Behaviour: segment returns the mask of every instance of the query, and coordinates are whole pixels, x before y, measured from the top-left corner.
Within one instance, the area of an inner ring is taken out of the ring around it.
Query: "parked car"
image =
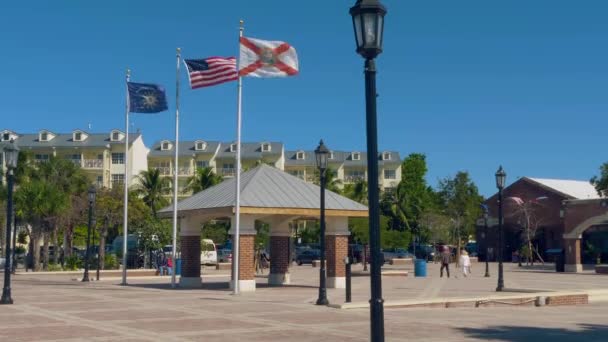
[[[201,265],[205,265],[210,264],[216,265],[218,263],[218,259],[217,250],[215,245],[213,241],[209,239],[202,239],[201,242],[201,262],[200,260]]]
[[[233,258],[232,254],[232,250],[228,249],[220,249],[218,252],[218,262],[222,262],[223,263],[228,262],[228,263],[232,262],[232,258]]]
[[[311,265],[313,260],[319,260],[320,258],[320,251],[315,249],[305,249],[307,250],[303,250],[300,254],[296,256],[296,262],[299,266],[305,263],[310,263]]]
[[[388,248],[382,250],[384,263],[386,263],[393,259],[414,258],[414,255],[403,248]]]
[[[478,246],[477,242],[473,241],[471,241],[466,244],[464,248],[469,254],[471,257],[475,257],[478,256]]]

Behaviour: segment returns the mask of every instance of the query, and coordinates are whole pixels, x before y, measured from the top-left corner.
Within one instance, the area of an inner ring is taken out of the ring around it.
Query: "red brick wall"
[[[345,265],[343,260],[347,256],[348,250],[348,236],[344,235],[327,235],[326,238],[326,247],[327,269],[327,277],[345,277]]]
[[[591,201],[573,205],[573,204],[567,206],[565,210],[565,233],[567,234],[573,231],[573,229],[586,220],[593,217],[605,214],[608,212],[608,207],[603,207],[601,199],[596,201]]]
[[[550,306],[565,305],[575,305],[588,304],[588,294],[581,294],[579,295],[573,295],[555,296],[547,297],[546,301],[546,305]]]
[[[255,256],[254,247],[254,235],[241,235],[239,241],[239,280],[255,280],[255,273],[254,260]]]
[[[564,240],[565,244],[566,264],[581,264],[581,239],[567,239],[569,240]]]
[[[181,246],[181,255],[182,259],[181,272],[181,276],[186,277],[200,277],[201,274],[200,269],[201,269],[200,262],[201,247],[200,243],[200,236],[196,235],[196,236],[180,236]]]
[[[270,273],[275,274],[281,274],[288,273],[289,269],[289,237],[279,236],[271,236],[270,239]]]

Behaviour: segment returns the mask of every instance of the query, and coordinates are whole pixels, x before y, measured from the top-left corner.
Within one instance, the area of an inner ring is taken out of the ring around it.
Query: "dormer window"
[[[302,151],[298,151],[296,154],[296,159],[299,160],[304,160],[305,158],[305,153]]]
[[[234,143],[230,145],[230,152],[236,152],[236,150],[237,148],[235,143]]]
[[[359,152],[352,152],[351,157],[352,160],[356,161],[360,160],[360,156],[361,157]]]
[[[40,133],[40,141],[48,141],[48,133],[44,132]]]
[[[201,151],[206,150],[207,146],[206,142],[202,141],[197,141],[195,144],[195,150]]]
[[[389,152],[384,152],[382,156],[382,160],[391,160],[391,153]]]
[[[38,138],[40,142],[44,142],[52,140],[55,136],[53,133],[46,130],[43,130],[39,131],[39,136]]]
[[[169,150],[171,147],[171,145],[169,141],[162,141],[161,144],[161,150]]]
[[[124,138],[124,136],[121,131],[115,130],[111,132],[110,139],[112,141],[120,141],[123,136]]]
[[[78,132],[74,133],[74,135],[73,140],[76,141],[81,141],[82,139],[82,133]]]
[[[270,152],[271,150],[271,144],[269,143],[262,143],[261,148],[262,152]]]
[[[3,141],[10,141],[10,133],[3,133],[2,138]]]

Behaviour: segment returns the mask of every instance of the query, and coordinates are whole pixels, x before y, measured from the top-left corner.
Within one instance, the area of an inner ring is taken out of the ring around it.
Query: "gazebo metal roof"
[[[309,183],[276,168],[263,164],[241,174],[241,214],[275,214],[313,216],[318,216],[320,207],[320,190],[319,186]],[[234,212],[235,200],[235,177],[178,202],[178,214],[194,211],[221,214],[230,214]],[[368,217],[368,210],[366,206],[330,191],[326,190],[326,216]],[[172,214],[172,206],[168,206],[159,212],[161,216],[169,218]]]

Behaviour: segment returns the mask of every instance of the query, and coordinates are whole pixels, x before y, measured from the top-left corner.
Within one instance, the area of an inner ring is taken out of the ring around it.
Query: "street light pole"
[[[95,200],[96,190],[94,186],[91,186],[88,192],[89,206],[88,224],[87,235],[86,247],[85,258],[85,264],[84,273],[83,277],[82,282],[89,282],[89,275],[90,253],[90,244],[91,232],[93,220],[93,205]]]
[[[326,279],[325,234],[326,227],[325,226],[325,185],[326,179],[327,159],[329,151],[325,146],[322,140],[321,140],[319,145],[315,151],[316,158],[320,176],[320,255],[320,281],[318,298],[316,302],[317,305],[328,305],[329,303],[327,298],[326,283]]]
[[[484,214],[484,224],[485,222],[484,232],[486,243],[485,242],[486,247],[485,268],[485,273],[484,277],[490,277],[489,268],[489,249],[487,241],[488,241],[488,215],[487,210]]]
[[[371,298],[370,303],[371,342],[384,342],[384,319],[381,278],[382,254],[380,250],[380,219],[379,196],[377,135],[376,88],[376,68],[374,59],[382,52],[384,20],[387,10],[378,0],[357,0],[356,4],[350,9],[357,47],[356,51],[365,59],[365,84],[367,155],[369,220],[369,236],[371,260],[370,267]]]
[[[7,203],[6,226],[5,256],[4,283],[0,304],[13,304],[13,300],[11,294],[11,264],[12,260],[11,255],[11,226],[13,222],[13,198],[14,176],[13,172],[17,165],[19,150],[17,146],[15,145],[13,140],[11,140],[10,144],[5,147],[5,157],[7,169]]]
[[[503,291],[504,287],[503,268],[503,190],[505,183],[506,178],[506,174],[501,165],[495,176],[498,190],[498,224],[499,228],[498,251],[498,259],[499,263],[498,268],[498,282],[496,290],[497,292]]]

